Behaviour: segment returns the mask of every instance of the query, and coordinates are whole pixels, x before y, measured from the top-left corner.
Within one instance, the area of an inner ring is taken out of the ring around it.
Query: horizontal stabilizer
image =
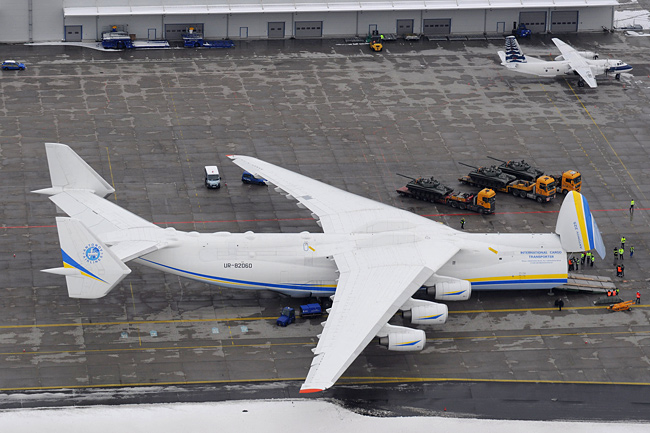
[[[45,270],[44,272],[52,273],[65,276],[70,298],[76,298],[93,299],[103,297],[125,277],[132,271],[104,244],[92,235],[82,222],[77,219],[57,217],[56,220],[64,267]]]
[[[595,249],[602,259],[606,254],[605,247],[599,230],[595,220],[590,211],[589,205],[585,197],[574,191],[570,191],[564,200],[560,210],[556,225],[556,233],[560,236],[562,248],[569,252],[580,252]]]
[[[67,145],[58,143],[45,143],[52,187],[38,190],[32,192],[49,195],[54,195],[67,190],[81,190],[90,191],[101,197],[105,197],[115,190],[91,167]]]

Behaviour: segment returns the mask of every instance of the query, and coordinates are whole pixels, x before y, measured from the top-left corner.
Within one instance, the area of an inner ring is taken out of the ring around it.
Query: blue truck
[[[247,171],[244,171],[242,175],[242,182],[244,183],[258,185],[267,185],[266,180],[267,179],[262,178],[258,178],[254,176],[254,175]]]
[[[127,32],[121,31],[111,31],[109,32],[104,32],[102,35],[102,47],[106,49],[129,49],[134,48],[133,42],[130,36]]]
[[[204,48],[233,48],[235,45],[232,40],[221,40],[211,41],[205,40],[201,33],[190,32],[182,35],[184,43],[184,47],[195,48],[203,47]]]
[[[304,318],[308,318],[319,317],[323,314],[322,306],[318,303],[312,303],[299,306],[299,313],[300,317]],[[277,326],[285,327],[290,324],[295,322],[295,309],[287,306],[282,309],[281,314],[276,321]]]

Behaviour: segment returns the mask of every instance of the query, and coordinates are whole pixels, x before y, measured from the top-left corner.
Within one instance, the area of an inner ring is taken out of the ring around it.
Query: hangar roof
[[[264,13],[374,11],[415,10],[455,10],[486,9],[575,8],[613,6],[618,5],[618,0],[367,0],[312,0],[218,0],[214,3],[190,5],[116,6],[64,7],[64,17],[151,15],[196,15],[238,13]]]

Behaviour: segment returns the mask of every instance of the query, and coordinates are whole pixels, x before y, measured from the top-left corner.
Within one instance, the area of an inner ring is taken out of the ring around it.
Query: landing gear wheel
[[[584,80],[580,79],[579,81],[578,79],[578,86],[580,87],[584,87],[585,83]]]
[[[615,75],[615,79],[617,80],[620,80],[621,76],[620,73],[618,73]]]

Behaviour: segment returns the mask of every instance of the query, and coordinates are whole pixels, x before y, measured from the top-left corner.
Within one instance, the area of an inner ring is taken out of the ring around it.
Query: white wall
[[[144,16],[102,17],[98,21],[95,17],[63,18],[63,7],[102,6],[124,5],[127,0],[33,0],[33,41],[56,41],[64,39],[64,25],[83,25],[83,40],[95,40],[103,27],[115,24],[127,24],[129,33],[136,34],[138,39],[148,39],[148,28],[156,28],[158,38],[164,38],[164,23],[203,23],[207,38],[239,37],[239,27],[248,27],[249,39],[267,38],[267,22],[285,21],[285,37],[292,37],[295,21],[323,21],[323,37],[337,37],[357,34],[366,35],[371,24],[375,24],[381,33],[396,33],[397,19],[413,19],[415,33],[421,32],[422,19],[433,18],[452,18],[451,32],[459,34],[475,34],[496,32],[497,22],[505,22],[505,31],[510,32],[513,21],[518,21],[520,9],[498,9],[487,11],[487,15],[483,10],[415,11],[354,12],[328,12],[230,15]],[[28,0],[0,0],[0,42],[9,43],[27,42],[29,38]],[[579,31],[599,31],[602,26],[611,27],[612,7],[579,8]],[[190,5],[205,2],[202,0],[128,0],[130,6],[160,5]],[[551,10],[547,10],[549,20]]]

